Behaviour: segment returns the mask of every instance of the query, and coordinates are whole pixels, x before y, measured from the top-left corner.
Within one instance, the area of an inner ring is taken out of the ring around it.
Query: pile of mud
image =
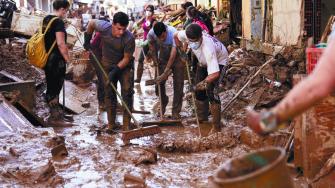
[[[231,148],[237,145],[238,144],[238,140],[234,137],[232,132],[220,132],[204,137],[186,137],[188,136],[182,137],[182,136],[171,139],[168,137],[161,137],[161,138],[157,143],[157,148],[168,152],[188,152],[186,153],[205,151],[211,149],[227,148]]]

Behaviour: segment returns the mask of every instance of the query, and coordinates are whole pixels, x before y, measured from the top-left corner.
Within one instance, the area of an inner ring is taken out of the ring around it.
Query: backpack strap
[[[51,24],[59,17],[55,17],[51,19],[47,25],[47,26],[44,32],[42,33],[44,34],[48,31],[51,26]],[[43,26],[42,27],[43,29]]]
[[[51,24],[59,17],[55,17],[51,19],[47,25],[47,26],[43,34],[44,34],[48,31],[51,26]],[[55,46],[56,44],[56,38],[55,40],[50,48],[47,53],[47,55],[48,57]],[[43,25],[41,28],[41,33],[42,31],[42,29]]]

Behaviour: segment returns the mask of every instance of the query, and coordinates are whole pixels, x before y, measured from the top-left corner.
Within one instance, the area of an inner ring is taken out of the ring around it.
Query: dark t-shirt
[[[67,34],[65,28],[65,24],[63,20],[59,18],[55,20],[54,21],[51,25],[45,36],[45,47],[47,52],[51,47],[53,43],[56,39],[56,32],[64,32],[65,34],[65,43],[67,39]],[[54,15],[47,15],[43,20],[43,29],[42,31],[44,32],[47,26],[47,25],[52,18],[57,17]],[[56,53],[62,57],[57,45],[57,42],[53,50],[52,49],[52,53]]]
[[[123,59],[124,53],[130,53],[128,54],[134,55],[133,54],[135,50],[135,39],[131,32],[127,31],[125,31],[123,35],[119,38],[113,37],[112,34],[112,23],[101,20],[95,20],[95,30],[99,32],[100,32],[102,45],[102,63],[107,67],[110,65],[117,64]],[[131,62],[132,62],[134,58],[132,57]]]

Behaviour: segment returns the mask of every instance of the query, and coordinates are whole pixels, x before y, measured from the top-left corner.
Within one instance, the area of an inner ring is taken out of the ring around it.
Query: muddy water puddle
[[[198,152],[170,151],[157,148],[159,143],[184,138],[188,140],[198,138],[198,130],[196,125],[184,121],[192,114],[184,108],[181,114],[184,122],[183,126],[167,127],[162,128],[163,133],[155,136],[132,140],[132,145],[124,146],[119,133],[112,135],[104,133],[97,135],[94,129],[102,126],[102,122],[97,119],[97,101],[95,95],[89,95],[90,106],[83,114],[73,116],[76,126],[65,128],[54,128],[49,133],[45,133],[48,129],[40,128],[31,133],[21,134],[5,135],[1,136],[0,154],[1,174],[0,184],[4,186],[12,186],[43,187],[47,185],[57,187],[124,187],[131,184],[124,181],[125,174],[129,174],[144,182],[149,187],[204,187],[208,186],[208,180],[221,163],[230,158],[246,152],[248,147],[236,144],[227,147],[212,148],[196,151]],[[135,114],[135,118],[139,121],[159,120],[157,110],[159,106],[154,90],[154,86],[145,86],[144,81],[149,78],[146,74],[141,84],[135,84],[134,109],[144,111],[148,111],[152,114]],[[59,159],[53,158],[47,143],[56,135],[64,137],[68,156]],[[35,180],[44,172],[34,171],[35,168],[48,164],[49,160],[52,164],[56,173],[47,177],[45,181]],[[170,100],[166,114],[171,114],[172,92],[172,83],[171,78],[167,83],[167,89]],[[211,127],[210,124],[202,124],[201,129],[202,135],[207,135]],[[14,147],[20,155],[14,158],[9,152],[10,147]],[[122,115],[118,114],[117,121],[122,123]],[[183,106],[189,106],[185,100]],[[107,116],[103,116],[104,122]]]

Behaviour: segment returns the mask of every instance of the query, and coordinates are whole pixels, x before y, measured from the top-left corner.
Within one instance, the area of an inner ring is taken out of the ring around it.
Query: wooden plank
[[[80,114],[86,110],[83,106],[82,108],[82,104],[87,101],[87,97],[88,97],[90,91],[87,90],[79,87],[69,81],[65,81],[65,107],[71,111],[77,114]],[[63,88],[61,92],[60,91],[59,102],[62,106],[63,104]]]
[[[294,128],[294,165],[297,167],[303,167],[303,160],[302,135],[303,131],[302,130],[303,117],[305,117],[305,115],[301,115],[293,119],[292,125]],[[303,75],[293,75],[293,84],[296,85],[305,77],[307,76]]]

